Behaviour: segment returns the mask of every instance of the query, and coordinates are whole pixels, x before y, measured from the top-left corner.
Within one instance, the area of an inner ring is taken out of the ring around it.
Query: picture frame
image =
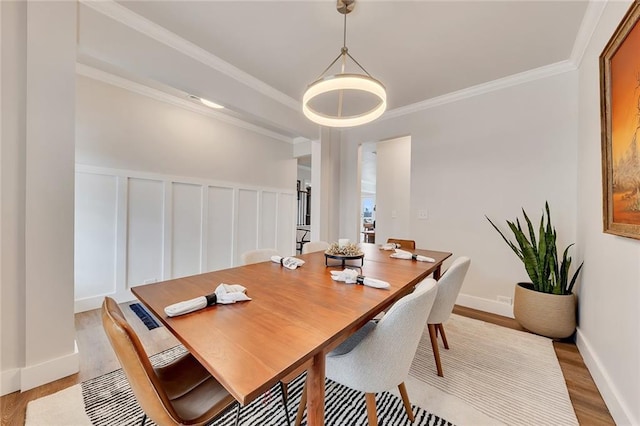
[[[640,54],[640,0],[635,0],[600,55],[600,89],[603,191],[603,232],[630,238],[640,239]]]

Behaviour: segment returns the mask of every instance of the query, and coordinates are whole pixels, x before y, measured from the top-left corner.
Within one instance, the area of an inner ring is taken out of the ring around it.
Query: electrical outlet
[[[497,301],[501,303],[506,303],[504,304],[512,305],[512,299],[511,297],[503,296],[497,296]]]
[[[428,218],[428,213],[426,209],[419,209],[417,213],[417,219],[420,220],[427,220]]]
[[[150,279],[144,280],[143,284],[147,284],[156,283],[157,281],[157,279],[156,278],[152,278]]]

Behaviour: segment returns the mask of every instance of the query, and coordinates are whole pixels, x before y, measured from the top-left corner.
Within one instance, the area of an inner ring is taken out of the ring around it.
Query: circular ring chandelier
[[[306,117],[318,124],[329,127],[350,127],[368,123],[380,117],[386,109],[386,90],[383,84],[368,73],[349,53],[346,44],[346,15],[353,10],[355,0],[337,0],[337,10],[344,15],[344,41],[340,53],[323,72],[318,79],[309,85],[303,96],[303,112]],[[376,99],[376,103],[371,109],[349,115],[343,115],[344,96],[346,91],[356,91],[372,96]],[[314,109],[310,103],[319,96],[338,91],[338,106],[336,115],[327,114]],[[345,73],[347,58],[351,59],[364,74],[352,73]],[[328,70],[340,59],[342,59],[341,73],[325,76]]]

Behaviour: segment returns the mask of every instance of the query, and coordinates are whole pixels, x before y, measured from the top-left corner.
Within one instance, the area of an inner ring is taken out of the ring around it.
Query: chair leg
[[[365,395],[367,408],[368,422],[368,426],[378,426],[377,415],[376,410],[375,393],[366,393]]]
[[[412,410],[408,395],[405,384],[403,381],[402,383],[398,385],[398,388],[400,392],[403,402],[404,407],[408,417],[411,422],[414,422],[415,418],[414,419],[414,414]]]
[[[445,349],[449,349],[449,346],[446,337],[443,325],[442,323],[438,324],[437,325],[437,329],[439,330],[442,337],[443,342]]]
[[[236,413],[235,426],[239,426],[240,415],[240,411],[241,405],[238,401],[238,403],[236,403]]]
[[[282,396],[283,408],[285,412],[286,422],[287,422],[287,426],[291,426],[288,408],[287,399],[288,401],[287,394],[287,385],[282,382],[280,382],[280,387]]]
[[[142,422],[141,420],[140,426],[144,426],[144,425],[146,421],[147,417],[146,413],[143,413]]]
[[[300,426],[305,411],[307,400],[307,384],[306,379],[303,388],[300,402],[297,413],[295,422],[295,426]]]
[[[443,377],[443,373],[440,358],[437,339],[436,332],[436,324],[428,324],[429,333],[432,346],[437,369],[437,375]]]

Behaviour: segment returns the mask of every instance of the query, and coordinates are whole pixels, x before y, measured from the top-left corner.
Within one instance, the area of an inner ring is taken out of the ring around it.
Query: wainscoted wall
[[[138,285],[232,267],[239,264],[241,253],[256,248],[275,248],[284,255],[295,255],[295,193],[287,189],[253,187],[237,184],[78,165],[76,169],[75,248],[75,311],[79,312],[99,307],[104,296],[108,295],[122,301],[134,299],[129,289]]]

